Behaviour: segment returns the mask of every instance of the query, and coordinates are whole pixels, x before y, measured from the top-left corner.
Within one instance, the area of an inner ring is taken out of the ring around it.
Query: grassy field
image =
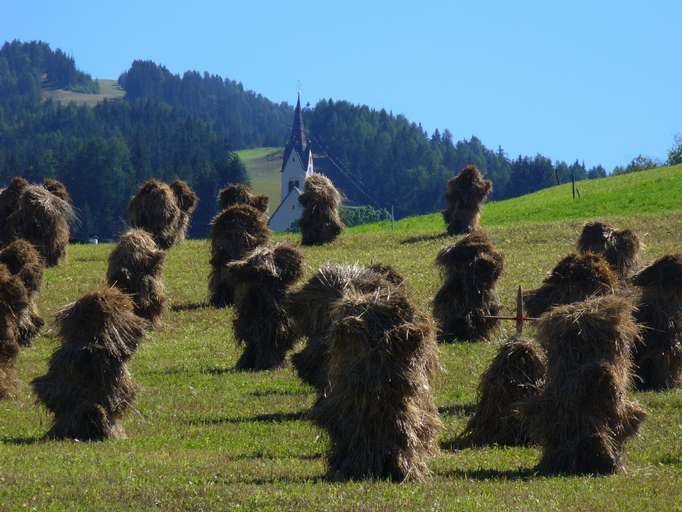
[[[432,462],[433,478],[424,484],[382,482],[331,483],[324,480],[327,437],[306,419],[306,413],[314,400],[314,391],[300,382],[290,368],[260,373],[241,373],[232,369],[239,355],[231,330],[232,311],[204,308],[208,270],[208,244],[204,241],[189,241],[169,251],[164,275],[173,308],[166,316],[163,328],[149,335],[132,360],[131,369],[141,388],[136,411],[123,421],[130,439],[99,443],[41,442],[51,418],[35,403],[27,383],[45,371],[47,359],[58,342],[48,328],[32,347],[21,352],[18,363],[21,386],[17,400],[0,402],[0,509],[73,510],[222,510],[226,509],[301,510],[679,510],[682,496],[682,391],[635,394],[650,412],[639,437],[628,444],[626,454],[627,474],[604,477],[539,478],[531,473],[540,453],[536,448],[498,448],[451,450],[450,443],[463,427],[475,402],[477,380],[501,342],[441,345],[441,361],[447,372],[437,382],[436,398],[445,426],[441,436],[442,454]],[[584,184],[582,213],[572,204],[565,205],[568,219],[550,221],[552,202],[561,200],[561,189],[525,198],[487,206],[485,217],[491,237],[507,259],[500,289],[504,302],[512,309],[517,285],[535,287],[558,259],[572,250],[584,220],[593,215],[639,232],[646,242],[645,261],[681,249],[682,213],[679,169],[656,172],[663,185],[659,191],[641,186],[663,211],[656,212],[642,203],[637,209],[647,213],[633,215],[619,179],[600,183],[614,192],[607,194]],[[385,262],[396,266],[405,275],[413,298],[426,310],[440,282],[432,262],[439,248],[446,242],[438,216],[392,230],[349,230],[327,247],[304,248],[308,276],[323,262]],[[70,247],[67,263],[48,271],[40,305],[46,319],[60,306],[102,282],[111,245]],[[517,216],[514,222],[492,214],[495,208]],[[621,210],[599,210],[599,203],[622,204]],[[644,174],[625,178],[642,181]],[[602,199],[591,203],[591,193]]]
[[[115,100],[122,99],[126,92],[119,86],[116,80],[98,79],[100,90],[100,94],[89,94],[60,89],[43,89],[43,98],[51,98],[62,103],[68,103],[72,102],[93,106],[105,99],[110,100]]]
[[[576,183],[581,197],[574,201],[572,197],[571,185],[567,184],[545,189],[538,192],[517,198],[498,202],[491,202],[485,205],[482,212],[482,222],[489,226],[544,222],[574,219],[585,219],[594,217],[636,215],[651,213],[658,213],[682,209],[682,165],[595,180],[584,181]],[[440,230],[442,226],[442,219],[440,213],[405,218],[395,223],[394,229],[402,231],[421,231],[428,232]],[[355,227],[354,232],[373,232],[385,230],[390,227],[390,223],[385,223]]]
[[[252,187],[256,193],[269,196],[269,210],[272,214],[280,202],[280,172],[282,164],[282,148],[255,148],[257,149],[242,150],[237,152],[240,158],[246,166]]]

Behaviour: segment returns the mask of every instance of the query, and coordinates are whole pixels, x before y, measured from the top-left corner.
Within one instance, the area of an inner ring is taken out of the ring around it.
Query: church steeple
[[[299,153],[300,155],[304,155],[307,148],[307,142],[305,136],[303,117],[300,101],[300,94],[299,92],[295,111],[291,134],[290,143]]]

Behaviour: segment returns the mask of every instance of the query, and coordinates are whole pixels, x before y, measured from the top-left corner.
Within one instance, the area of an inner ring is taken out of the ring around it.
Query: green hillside
[[[140,387],[136,410],[123,420],[128,439],[98,443],[42,442],[40,438],[50,425],[50,416],[35,403],[27,382],[45,372],[48,357],[58,342],[51,319],[58,308],[104,281],[111,245],[69,247],[68,262],[48,270],[39,308],[49,324],[32,348],[22,350],[18,361],[19,393],[17,399],[0,403],[0,509],[69,510],[221,510],[237,508],[251,510],[483,510],[654,511],[679,509],[682,492],[682,392],[632,393],[649,411],[640,436],[627,444],[625,459],[628,473],[603,477],[540,477],[532,474],[540,453],[537,447],[522,448],[492,447],[454,451],[450,445],[473,411],[478,380],[503,340],[513,329],[511,322],[496,341],[440,345],[440,359],[445,371],[435,386],[435,396],[444,425],[441,454],[431,463],[433,478],[425,483],[352,482],[336,483],[325,480],[325,454],[329,446],[328,437],[305,418],[316,397],[314,391],[303,384],[289,367],[255,374],[233,370],[241,350],[235,343],[231,323],[235,312],[205,307],[209,252],[207,241],[190,241],[168,251],[164,275],[172,310],[165,315],[163,327],[149,335],[131,361],[131,370]],[[641,234],[647,246],[642,259],[647,262],[667,253],[682,251],[682,202],[680,193],[682,166],[580,185],[582,200],[574,204],[566,187],[486,206],[484,219],[492,240],[505,256],[505,270],[498,289],[508,312],[513,310],[516,286],[536,287],[558,259],[573,250],[584,220],[596,216]],[[432,261],[447,238],[435,236],[443,231],[438,215],[402,220],[395,231],[375,226],[347,230],[332,245],[301,248],[306,258],[306,279],[324,262],[383,262],[395,266],[405,277],[410,293],[419,306],[426,311],[442,280]],[[297,241],[297,235],[287,234],[277,239]]]
[[[99,79],[97,80],[100,90],[99,94],[90,94],[61,89],[51,89],[47,88],[42,90],[42,97],[46,99],[50,98],[61,103],[68,103],[72,102],[92,106],[104,100],[117,100],[121,99],[125,96],[125,92],[118,84],[116,80]]]
[[[257,148],[238,151],[237,153],[245,165],[250,179],[252,188],[259,194],[266,195],[269,197],[269,211],[272,213],[279,204],[280,200],[280,172],[282,164],[282,148]]]
[[[487,226],[495,226],[512,224],[545,222],[557,220],[593,218],[597,217],[637,215],[682,210],[682,165],[678,165],[595,180],[577,182],[579,198],[574,201],[570,184],[544,189],[535,193],[503,201],[487,203],[482,212],[482,223]],[[395,223],[395,229],[403,231],[419,230],[426,231],[441,231],[444,225],[440,213],[434,213],[429,215],[409,217]],[[383,230],[391,226],[388,222],[374,225],[352,228],[357,232],[367,232]]]

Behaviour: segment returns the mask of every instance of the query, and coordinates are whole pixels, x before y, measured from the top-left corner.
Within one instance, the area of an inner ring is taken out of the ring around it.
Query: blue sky
[[[449,128],[457,139],[476,135],[491,149],[501,145],[510,156],[541,153],[554,159],[582,159],[589,165],[601,163],[609,169],[641,153],[663,159],[676,133],[682,132],[682,77],[680,28],[682,8],[681,0],[633,1],[466,1],[420,2],[348,0],[342,2],[282,1],[119,1],[115,2],[4,0],[0,25],[1,39],[41,39],[74,55],[80,68],[99,78],[115,78],[135,59],[151,59],[167,66],[173,72],[195,69],[230,77],[276,101],[294,101],[299,80],[304,100],[313,104],[320,98],[344,99],[404,114],[428,130]]]

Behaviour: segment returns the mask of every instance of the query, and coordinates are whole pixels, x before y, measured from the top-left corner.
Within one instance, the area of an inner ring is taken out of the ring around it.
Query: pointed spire
[[[300,100],[300,91],[298,94],[297,101],[291,135],[290,144],[298,150],[299,154],[303,155],[306,147],[307,146],[305,136],[303,118]]]

